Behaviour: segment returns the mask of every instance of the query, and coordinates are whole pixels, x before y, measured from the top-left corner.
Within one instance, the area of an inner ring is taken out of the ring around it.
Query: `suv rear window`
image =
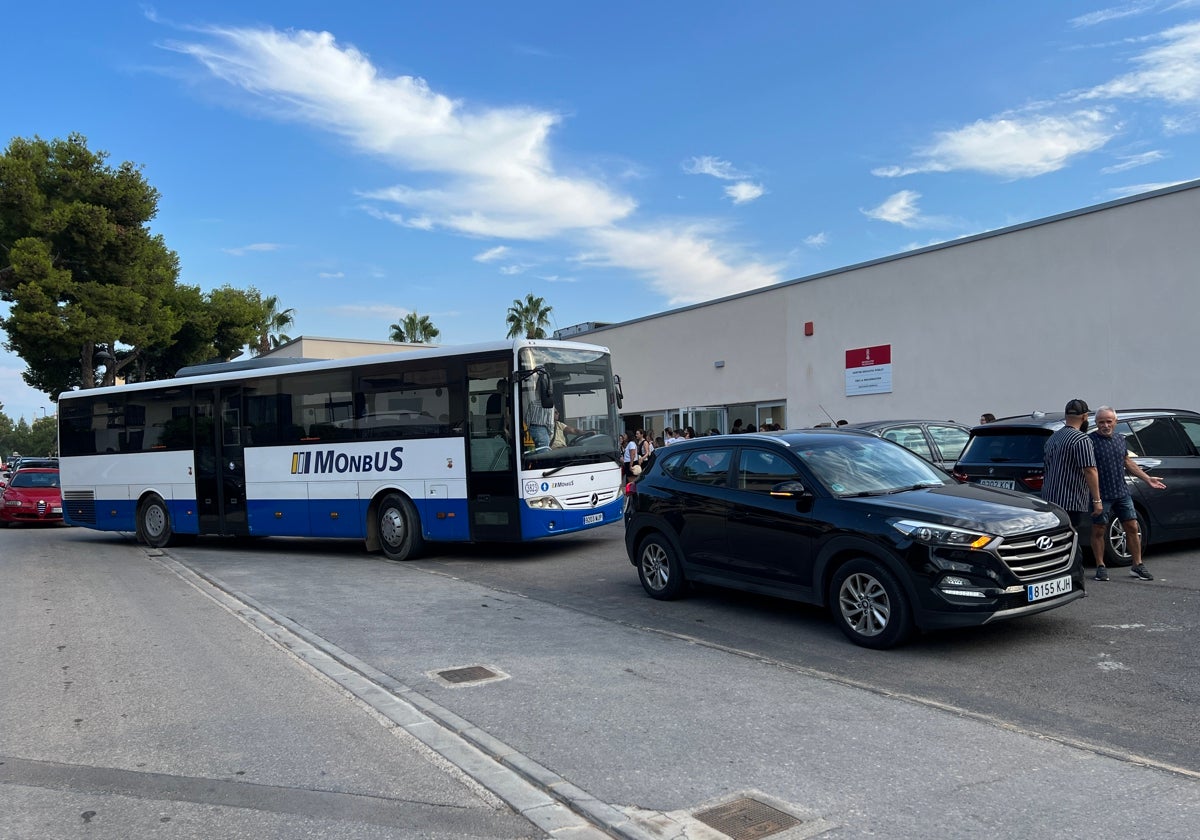
[[[1010,463],[1020,463],[1039,464],[1043,462],[1045,442],[1052,432],[1048,429],[1013,429],[1002,431],[998,430],[985,433],[977,433],[972,437],[959,457],[959,462],[969,464]]]

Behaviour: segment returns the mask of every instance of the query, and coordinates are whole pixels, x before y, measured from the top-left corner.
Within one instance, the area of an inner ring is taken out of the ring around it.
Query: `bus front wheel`
[[[137,516],[137,536],[139,541],[151,547],[158,548],[166,547],[172,542],[173,532],[168,511],[164,501],[157,496],[150,496],[139,505]]]
[[[378,510],[378,528],[380,545],[384,554],[389,560],[402,561],[413,559],[420,553],[423,543],[418,515],[410,501],[398,494],[390,494],[381,501]]]

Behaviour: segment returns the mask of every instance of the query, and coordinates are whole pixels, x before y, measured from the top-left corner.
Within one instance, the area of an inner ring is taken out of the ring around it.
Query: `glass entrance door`
[[[728,431],[727,422],[727,410],[723,407],[691,407],[683,410],[683,426],[693,428],[697,436],[704,436],[714,428],[723,434]]]

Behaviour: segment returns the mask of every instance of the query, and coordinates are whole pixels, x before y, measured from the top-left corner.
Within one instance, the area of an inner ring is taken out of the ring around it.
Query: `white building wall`
[[[579,340],[609,345],[624,385],[626,415],[690,406],[786,400],[788,426],[812,425],[833,416],[854,421],[908,417],[955,419],[970,424],[985,410],[1001,415],[1060,409],[1069,398],[1081,397],[1094,406],[1200,408],[1200,379],[1190,355],[1200,310],[1200,181],[855,267],[585,333]],[[893,392],[846,397],[845,354],[848,349],[891,344]],[[806,338],[803,324],[812,321],[815,334]]]
[[[622,413],[641,413],[692,406],[786,399],[788,362],[781,350],[788,345],[786,295],[779,287],[757,296],[731,299],[719,306],[708,306],[657,316],[617,328],[585,334],[579,340],[608,345],[613,354],[613,370],[622,378],[625,400]],[[774,307],[765,305],[766,300],[774,301]]]

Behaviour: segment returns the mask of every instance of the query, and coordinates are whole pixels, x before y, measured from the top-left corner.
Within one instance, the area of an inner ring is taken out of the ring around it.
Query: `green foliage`
[[[36,417],[31,424],[23,417],[15,423],[0,409],[0,460],[6,460],[13,452],[25,455],[45,456],[56,454],[57,433],[55,416]]]
[[[420,315],[414,311],[404,316],[400,323],[389,325],[391,341],[402,343],[427,343],[440,336],[440,330],[435,326],[427,315]]]
[[[279,310],[277,296],[272,295],[260,301],[262,310],[257,323],[257,332],[251,345],[255,355],[262,355],[292,340],[284,331],[293,325],[295,312],[294,308]]]
[[[89,151],[84,137],[74,133],[65,140],[14,139],[0,157],[0,299],[10,303],[9,317],[0,321],[7,334],[6,346],[26,362],[25,382],[51,396],[72,388],[114,383],[119,374],[130,382],[166,378],[185,365],[233,358],[245,346],[276,345],[288,337],[274,334],[292,323],[292,309],[279,311],[277,297],[263,298],[255,288],[244,291],[225,286],[203,295],[198,287],[178,285],[179,258],[146,225],[157,213],[159,193],[145,181],[139,168],[128,161],[115,168],[106,165],[107,153]]]
[[[8,336],[6,347],[20,355],[29,367],[24,376],[29,385],[54,395],[73,386],[92,387],[102,366],[104,382],[110,384],[121,370],[136,363],[146,348],[165,345],[180,328],[185,315],[165,304],[178,276],[178,258],[145,224],[157,214],[158,192],[143,179],[140,169],[127,161],[114,169],[106,164],[107,153],[89,151],[84,136],[73,134],[65,140],[14,139],[0,158],[0,298],[10,303],[9,317],[0,321]],[[96,359],[101,352],[114,358],[101,366]]]
[[[264,305],[260,294],[256,289],[242,290],[224,286],[205,294],[197,287],[179,285],[167,297],[164,304],[188,315],[168,344],[144,350],[137,379],[152,380],[172,377],[179,368],[189,365],[233,359],[246,346],[256,343]]]
[[[531,339],[542,339],[547,337],[546,328],[550,323],[551,306],[546,305],[544,299],[528,293],[524,301],[514,298],[513,305],[509,307],[506,318],[508,329],[507,338],[515,338],[522,335]]]

